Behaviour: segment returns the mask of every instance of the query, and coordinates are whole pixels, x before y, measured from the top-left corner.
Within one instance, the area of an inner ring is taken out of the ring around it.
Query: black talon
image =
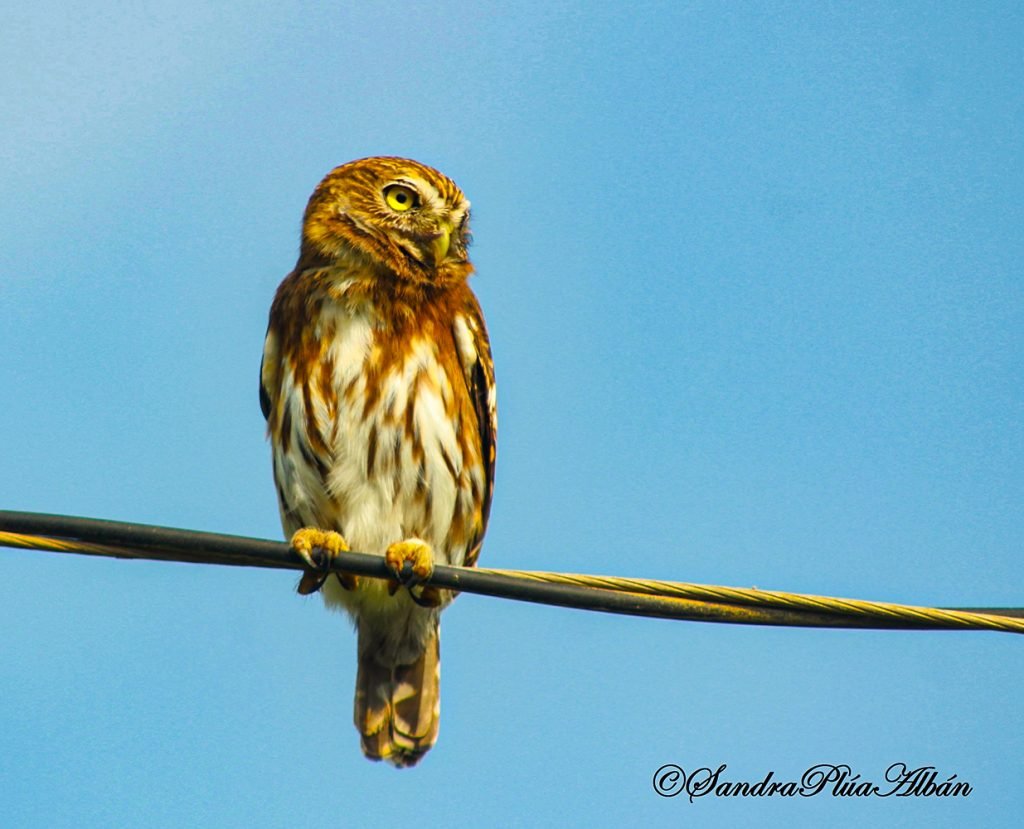
[[[401,572],[398,575],[401,582],[404,586],[409,587],[415,584],[418,578],[413,570],[413,564],[410,560],[403,561]]]
[[[440,606],[441,602],[440,593],[437,588],[425,584],[418,594],[413,591],[411,586],[406,587],[411,598],[417,605],[427,608],[436,608]]]
[[[296,591],[303,595],[309,595],[320,590],[330,574],[327,568],[328,557],[324,548],[320,546],[313,546],[310,551],[310,557],[315,565],[315,569],[304,568],[302,576]]]

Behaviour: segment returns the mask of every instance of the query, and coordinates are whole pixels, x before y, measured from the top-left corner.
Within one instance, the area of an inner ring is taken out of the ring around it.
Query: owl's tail
[[[373,760],[386,760],[399,768],[414,766],[434,744],[438,736],[440,707],[440,684],[439,629],[437,624],[426,644],[423,654],[412,664],[388,667],[380,664],[360,646],[355,698],[355,724],[361,736],[362,749],[366,757]]]

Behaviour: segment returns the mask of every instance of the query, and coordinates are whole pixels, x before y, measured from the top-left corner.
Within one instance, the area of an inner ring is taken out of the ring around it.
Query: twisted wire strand
[[[934,623],[948,629],[987,629],[1024,633],[1024,620],[1013,616],[1021,609],[1003,608],[979,609],[949,609],[765,590],[754,588],[740,588],[671,581],[549,572],[477,568],[480,572],[505,574],[510,576],[556,584],[577,585],[601,589],[749,606],[836,613],[869,619],[884,619]]]
[[[934,608],[802,594],[646,579],[531,571],[436,566],[429,583],[437,587],[523,601],[638,616],[727,623],[811,627],[897,629],[990,630],[1024,634],[1024,608]],[[304,564],[288,544],[258,539],[57,515],[0,511],[0,546],[114,557],[299,570]],[[335,571],[376,578],[391,578],[382,557],[346,551],[331,564]]]

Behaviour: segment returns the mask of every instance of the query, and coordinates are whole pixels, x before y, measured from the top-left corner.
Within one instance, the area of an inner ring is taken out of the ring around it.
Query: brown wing
[[[272,404],[271,398],[264,379],[265,375],[264,369],[266,359],[265,355],[261,360],[260,369],[259,392],[260,407],[265,420],[269,421]]]
[[[469,294],[464,313],[457,318],[453,332],[467,386],[476,412],[481,451],[485,472],[485,485],[481,505],[481,525],[479,536],[473,540],[467,553],[465,562],[466,566],[474,566],[478,557],[488,522],[493,490],[495,470],[497,425],[496,392],[493,364],[489,340],[481,311],[475,297]]]
[[[260,407],[268,426],[268,434],[274,425],[271,421],[272,414],[279,392],[279,373],[278,362],[280,358],[278,350],[278,340],[272,325],[270,325],[265,336],[264,349],[260,365],[259,391]]]

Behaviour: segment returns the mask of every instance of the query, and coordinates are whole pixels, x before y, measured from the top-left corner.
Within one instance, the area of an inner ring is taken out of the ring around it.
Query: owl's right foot
[[[349,551],[349,546],[343,537],[337,532],[312,528],[302,528],[294,533],[291,540],[291,547],[306,564],[300,581],[297,587],[297,592],[303,595],[311,594],[319,590],[331,573],[330,565],[340,552]],[[346,574],[338,574],[339,582],[347,589],[355,589],[358,583],[357,576]]]

